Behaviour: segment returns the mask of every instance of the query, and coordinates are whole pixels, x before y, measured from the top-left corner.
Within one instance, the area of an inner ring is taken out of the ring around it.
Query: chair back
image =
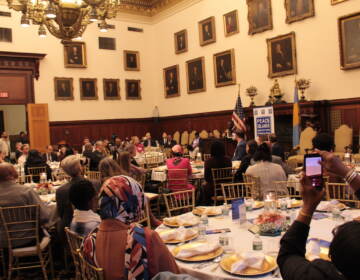
[[[86,176],[88,180],[99,181],[101,180],[101,173],[97,171],[87,171],[85,175]]]
[[[143,224],[146,223],[146,226],[150,228],[151,228],[151,224],[149,212],[149,202],[146,198],[145,203],[145,208],[143,209],[138,222],[139,224]]]
[[[9,249],[9,254],[11,254],[12,248],[17,247],[19,242],[26,244],[27,243],[32,243],[37,244],[37,249],[40,250],[39,243],[39,205],[32,205],[28,206],[2,207],[0,207],[0,211],[1,223],[4,230],[5,236],[1,237],[1,239],[6,240],[8,244],[7,245]]]
[[[52,173],[52,178],[53,182],[56,181],[70,180],[71,179],[70,176],[67,175],[61,167],[60,169],[59,169],[55,172]]]
[[[251,198],[251,190],[253,186],[256,183],[229,183],[231,184],[224,183],[226,184],[221,184],[222,192],[224,199],[225,203],[229,203],[233,200],[241,198]]]
[[[350,146],[352,145],[353,139],[353,129],[348,126],[345,124],[342,125],[334,131],[334,136],[335,152],[342,153],[346,152],[345,151],[345,147]]]
[[[188,173],[187,169],[168,169],[167,172],[167,182],[168,188],[172,190],[173,191],[182,191],[187,189],[188,181]]]
[[[196,130],[194,130],[190,133],[189,138],[189,144],[192,145],[192,141],[193,142],[195,138]]]
[[[147,168],[149,169],[157,167],[163,164],[164,162],[164,156],[163,154],[159,155],[150,155],[145,153],[144,162]]]
[[[18,179],[18,183],[23,185],[24,184],[28,184],[33,182],[32,177],[32,175],[19,175]]]
[[[74,279],[81,279],[81,269],[79,256],[78,251],[83,241],[83,237],[72,231],[67,227],[65,227],[65,232],[66,234],[69,247],[73,260],[75,268],[76,274],[76,278]]]
[[[213,132],[214,137],[218,139],[221,138],[221,133],[218,131],[220,130],[214,129]]]
[[[173,135],[173,140],[177,141],[175,142],[179,144],[180,142],[180,135],[179,131],[176,131]]]
[[[84,258],[80,250],[78,250],[79,260],[80,260],[81,274],[82,279],[101,280],[105,279],[104,278],[104,273],[102,268],[98,268],[88,263]]]
[[[40,174],[43,173],[47,173],[47,171],[46,166],[41,166],[43,167],[29,167],[28,170],[29,175],[32,175],[33,180],[37,182],[39,182],[40,178]],[[50,179],[49,177],[48,179]]]
[[[233,183],[234,179],[234,171],[232,167],[229,167],[225,168],[213,168],[211,169],[213,181],[214,189],[214,195],[213,199],[216,206],[218,200],[222,200],[222,189],[221,184],[226,183]]]
[[[211,154],[204,154],[204,161],[205,161],[211,158]]]
[[[297,157],[291,157],[286,160],[286,164],[290,173],[295,173],[295,169],[299,166],[298,165],[299,162]]]
[[[180,143],[181,145],[185,145],[189,144],[189,135],[188,131],[183,131],[181,135],[181,139]]]
[[[203,139],[207,139],[208,137],[208,132],[206,130],[202,130],[199,134],[200,138]]]
[[[254,183],[254,184],[251,191],[252,193],[251,195],[253,199],[258,200],[262,200],[261,190],[260,179],[261,178],[253,176],[243,173],[243,178],[244,182],[249,183]]]
[[[306,150],[308,149],[312,149],[313,145],[312,144],[312,139],[316,136],[316,132],[313,128],[309,127],[308,127],[300,133],[300,145],[299,143],[300,149],[299,154],[302,155],[306,154]]]
[[[299,193],[300,187],[300,182],[286,181],[276,181],[274,182],[273,182],[277,196],[277,197],[282,198],[288,197],[293,198],[301,198],[300,191]]]
[[[180,191],[167,194],[163,194],[167,211],[168,216],[171,217],[173,212],[183,211],[184,212],[192,211],[194,209],[195,205],[195,190],[188,190],[184,191]]]
[[[349,202],[357,204],[359,201],[356,197],[354,193],[349,185],[345,183],[326,183],[326,196],[327,200],[331,200],[335,199],[341,202]]]

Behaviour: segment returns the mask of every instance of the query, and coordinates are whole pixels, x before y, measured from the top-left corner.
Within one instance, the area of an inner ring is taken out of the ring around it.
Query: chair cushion
[[[29,247],[25,247],[14,249],[12,250],[13,254],[15,257],[30,256],[35,255],[39,252],[37,252],[37,247],[35,246],[31,246]],[[50,237],[44,236],[46,237],[43,237],[40,243],[40,249],[42,252],[45,248],[46,249],[50,242]]]

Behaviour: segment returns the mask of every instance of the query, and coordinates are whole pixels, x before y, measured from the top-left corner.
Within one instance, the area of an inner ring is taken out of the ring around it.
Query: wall
[[[245,0],[203,0],[195,5],[172,16],[154,25],[154,32],[159,35],[155,49],[159,53],[155,81],[157,90],[160,94],[157,99],[161,116],[228,110],[233,108],[238,89],[235,85],[216,89],[214,85],[213,62],[213,54],[233,48],[235,49],[237,82],[241,84],[241,95],[244,105],[248,106],[250,100],[244,93],[246,88],[252,85],[257,86],[259,94],[255,99],[256,105],[263,105],[267,99],[274,81],[268,78],[267,50],[266,39],[294,31],[296,36],[298,71],[297,78],[310,78],[313,82],[308,92],[311,100],[319,100],[358,97],[360,89],[360,69],[349,71],[340,71],[339,47],[337,21],[338,17],[360,11],[360,1],[351,0],[337,5],[332,6],[329,0],[315,0],[315,16],[289,25],[285,23],[286,14],[284,6],[284,0],[272,0],[273,24],[273,30],[253,35],[248,35],[247,5]],[[205,56],[207,91],[202,93],[188,95],[186,88],[186,76],[185,61],[201,56]],[[175,64],[180,64],[181,96],[176,98],[164,99],[162,73],[162,69]],[[210,16],[215,16],[216,22],[217,42],[203,47],[199,46],[198,22]],[[223,14],[238,9],[240,25],[240,33],[230,37],[225,37],[223,26]],[[178,55],[174,53],[173,33],[183,29],[188,29],[189,52]],[[284,99],[289,102],[293,101],[294,81],[294,76],[279,78],[280,85],[285,94]]]
[[[0,111],[4,111],[4,121],[5,129],[8,133],[10,135],[15,135],[19,134],[20,131],[26,131],[26,115],[25,106],[23,105],[0,105]]]

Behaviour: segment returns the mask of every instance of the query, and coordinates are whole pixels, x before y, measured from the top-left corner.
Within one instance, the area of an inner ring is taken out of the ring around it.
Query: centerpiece
[[[265,213],[259,215],[254,221],[255,222],[253,223],[259,227],[260,235],[267,236],[276,236],[280,235],[282,230],[286,227],[286,217],[278,213],[268,212],[263,212]]]

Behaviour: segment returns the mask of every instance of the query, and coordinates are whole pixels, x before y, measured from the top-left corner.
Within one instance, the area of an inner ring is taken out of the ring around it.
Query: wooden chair
[[[179,144],[180,142],[180,135],[179,131],[176,131],[173,135],[173,140],[177,141],[175,142]]]
[[[192,143],[195,138],[196,130],[194,130],[190,133],[189,138],[189,143],[191,146]]]
[[[2,274],[0,274],[0,279],[4,279],[6,278],[7,270],[6,271],[5,257],[4,252],[2,248],[0,248],[0,260],[1,264]]]
[[[189,143],[189,135],[188,131],[183,131],[181,135],[181,139],[180,144],[185,146],[186,145],[190,144]]]
[[[244,182],[249,183],[254,183],[254,184],[251,191],[252,193],[252,198],[256,200],[262,200],[261,188],[260,183],[260,178],[258,177],[256,177],[243,173],[243,178]]]
[[[228,203],[235,199],[244,198],[251,198],[251,190],[254,184],[255,183],[232,183],[228,184],[224,183],[226,184],[221,184],[222,192],[224,199],[225,203],[230,204]]]
[[[188,170],[186,169],[168,169],[167,172],[167,187],[173,191],[182,191],[187,189],[188,183]]]
[[[204,161],[205,161],[211,158],[211,154],[204,154]]]
[[[145,208],[142,212],[140,218],[138,222],[139,224],[143,224],[146,223],[146,226],[150,228],[151,228],[151,224],[149,212],[149,203],[150,203],[146,198],[145,200]]]
[[[208,137],[208,132],[206,130],[202,130],[199,134],[200,138],[203,139],[207,139]]]
[[[86,171],[88,172],[84,175],[86,176],[88,180],[99,181],[101,180],[101,173],[97,171]]]
[[[39,205],[31,205],[29,206],[5,207],[0,207],[0,214],[2,227],[4,231],[8,247],[8,279],[11,279],[12,273],[14,271],[37,268],[41,268],[44,279],[48,279],[46,267],[50,264],[52,279],[54,279],[54,275],[50,243],[50,237],[48,233],[44,231],[45,235],[40,241],[39,234]],[[18,247],[20,241],[33,245],[25,247]],[[28,257],[38,257],[37,262],[35,259],[30,262]],[[26,256],[27,261],[20,261]]]
[[[335,153],[339,153],[344,154],[345,152],[345,147],[350,146],[352,146],[353,138],[353,129],[348,126],[345,124],[344,124],[339,127],[340,128],[335,129],[334,134]]]
[[[66,180],[70,180],[70,176],[69,176],[65,173],[63,169],[60,168],[60,169],[56,171],[58,172],[53,172],[52,175],[52,181],[54,182],[59,180],[60,181]]]
[[[18,179],[18,183],[23,185],[24,184],[28,184],[33,182],[32,175],[21,175],[23,176],[19,176]]]
[[[182,211],[186,212],[191,211],[194,209],[195,205],[195,190],[185,190],[187,191],[183,191],[175,192],[167,194],[163,194],[167,211],[168,217],[172,217],[172,212],[177,212]]]
[[[300,187],[300,182],[279,181],[278,181],[274,182],[273,182],[275,189],[276,192],[278,197],[284,197],[297,198],[301,198],[300,191],[299,193]]]
[[[214,189],[214,195],[212,198],[214,201],[214,205],[217,205],[217,201],[221,201],[225,198],[222,197],[222,189],[221,184],[224,183],[233,183],[234,179],[234,171],[232,167],[227,167],[229,168],[225,168],[211,169],[213,181]]]
[[[214,137],[218,139],[221,138],[221,133],[218,131],[220,130],[214,129],[213,132]]]
[[[288,170],[290,173],[294,173],[297,171],[295,171],[298,166],[299,162],[298,163],[298,158],[291,157],[287,160],[286,161],[286,165],[288,169]]]
[[[75,268],[75,279],[77,280],[81,280],[81,269],[79,256],[78,251],[83,241],[83,237],[70,230],[68,227],[65,227],[65,232],[66,234],[69,247],[73,260]]]
[[[341,202],[345,203],[346,202],[353,203],[357,206],[359,201],[354,194],[354,193],[349,185],[345,183],[326,183],[326,198],[327,200],[331,200],[335,199]]]
[[[32,179],[37,182],[39,182],[40,178],[40,174],[43,173],[47,173],[46,167],[44,166],[42,167],[30,167],[27,169],[30,176],[31,175],[32,175]],[[50,179],[49,177],[48,179]]]
[[[88,263],[84,258],[80,250],[77,250],[79,256],[81,271],[81,275],[82,279],[97,280],[103,280],[104,278],[104,273],[102,268],[98,268]]]

